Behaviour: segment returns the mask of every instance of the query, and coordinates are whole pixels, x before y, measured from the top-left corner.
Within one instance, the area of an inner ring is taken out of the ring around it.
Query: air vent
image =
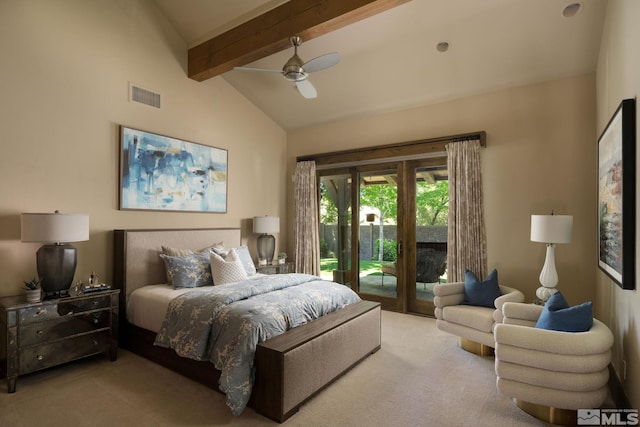
[[[130,101],[142,103],[156,108],[160,108],[161,102],[161,95],[152,91],[143,88],[134,84],[130,83]]]

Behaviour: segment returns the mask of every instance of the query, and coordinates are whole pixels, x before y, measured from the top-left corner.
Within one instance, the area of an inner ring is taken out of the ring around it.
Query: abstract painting
[[[598,141],[598,215],[599,267],[623,289],[634,289],[635,241],[635,139],[635,99],[625,99],[619,106]]]
[[[121,142],[120,175],[120,209],[181,211],[227,213],[227,150],[217,148],[121,126],[120,138]]]

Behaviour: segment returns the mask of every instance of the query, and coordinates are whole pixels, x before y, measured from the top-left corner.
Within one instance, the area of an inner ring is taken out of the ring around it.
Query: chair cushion
[[[535,326],[536,328],[543,329],[567,332],[584,332],[590,330],[593,322],[592,302],[586,302],[577,306],[570,307],[560,291],[557,291],[548,299]]]
[[[442,320],[455,324],[464,326],[483,332],[491,334],[494,325],[493,310],[483,307],[476,306],[474,307],[462,305],[446,306],[442,311]]]
[[[499,289],[497,271],[495,268],[483,281],[479,281],[473,272],[469,270],[465,270],[464,291],[464,299],[463,304],[485,307],[494,308],[495,299],[501,296],[500,287]]]

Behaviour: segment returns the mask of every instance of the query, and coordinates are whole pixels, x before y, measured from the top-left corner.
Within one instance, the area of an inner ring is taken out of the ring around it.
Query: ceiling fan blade
[[[317,92],[315,88],[311,83],[310,81],[305,79],[297,82],[296,81],[296,85],[299,91],[303,97],[308,99],[312,99],[317,97]]]
[[[325,54],[310,60],[303,64],[303,68],[305,72],[310,73],[323,70],[333,66],[340,62],[340,55],[336,51],[331,53]]]
[[[234,67],[234,70],[246,71],[257,72],[264,72],[277,73],[282,74],[282,70],[266,69],[247,67]]]

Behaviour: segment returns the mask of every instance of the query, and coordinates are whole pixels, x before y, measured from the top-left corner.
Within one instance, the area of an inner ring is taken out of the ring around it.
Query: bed
[[[380,303],[361,300],[259,343],[255,349],[255,377],[248,405],[259,413],[277,422],[283,422],[297,411],[302,404],[366,357],[380,349]],[[143,291],[151,295],[150,300],[161,300],[173,291],[161,288],[167,281],[164,263],[159,255],[162,246],[198,250],[222,241],[226,247],[241,247],[240,228],[218,228],[213,229],[129,230],[114,230],[114,265],[113,286],[120,289],[120,345],[126,349],[218,390],[218,384],[221,374],[212,363],[181,357],[172,349],[154,345],[161,316],[156,313],[148,316],[132,296]],[[126,305],[134,299],[128,311]]]

